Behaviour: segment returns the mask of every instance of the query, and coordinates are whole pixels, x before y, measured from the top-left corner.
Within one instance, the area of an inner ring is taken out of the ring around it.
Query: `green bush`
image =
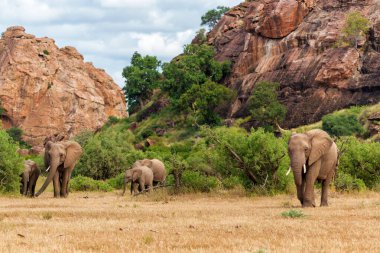
[[[239,176],[245,188],[249,189],[260,188],[269,192],[278,191],[282,191],[286,189],[287,185],[291,183],[291,178],[284,176],[289,165],[289,159],[287,156],[287,143],[285,139],[275,137],[272,133],[266,132],[262,129],[256,130],[252,129],[250,134],[243,129],[239,128],[229,128],[221,127],[213,130],[206,129],[206,134],[210,142],[214,145],[210,159],[215,169],[220,173],[223,178],[233,176]]]
[[[348,191],[346,192],[355,191],[364,191],[366,188],[366,186],[362,179],[355,178],[353,177],[349,174],[342,173],[338,173],[338,175],[336,176],[334,184],[335,184],[335,188],[339,191]]]
[[[287,211],[281,213],[282,216],[288,218],[301,218],[305,216],[303,212],[299,210],[292,210],[294,209]]]
[[[84,131],[83,131],[77,135],[75,136],[74,140],[79,143],[82,147],[85,147],[86,143],[87,145],[88,140],[90,140],[94,135],[94,133],[92,131],[86,130]]]
[[[108,192],[113,190],[113,189],[107,182],[94,180],[94,179],[82,176],[77,176],[70,181],[70,190],[77,191],[99,191]]]
[[[23,170],[24,164],[23,160],[16,151],[18,147],[14,143],[7,133],[3,130],[2,130],[0,125],[0,192],[3,193],[7,192],[14,193],[20,190],[20,178],[19,176]]]
[[[182,176],[182,186],[192,190],[192,191],[199,192],[209,192],[214,189],[218,187],[219,184],[217,179],[214,177],[207,177],[203,175],[202,176],[199,172],[193,171],[185,170]]]
[[[372,142],[364,142],[352,137],[344,139],[338,141],[338,147],[344,152],[340,159],[339,168],[339,173],[343,173],[348,174],[354,177],[362,180],[368,188],[372,189],[379,185],[380,185],[380,143]]]
[[[336,115],[332,114],[324,116],[322,119],[322,129],[329,133],[330,135],[335,136],[342,136],[359,135],[363,133],[364,132],[364,128],[363,127],[360,123],[358,119],[357,115],[356,115],[352,113],[348,113],[346,114],[340,114]]]
[[[73,176],[80,175],[89,177],[97,180],[102,179],[102,180],[114,177],[125,171],[134,161],[135,157],[141,157],[141,152],[135,150],[132,145],[134,138],[133,134],[128,130],[123,129],[122,125],[117,125],[105,129],[99,134],[95,135],[89,139],[84,147],[83,146],[84,151],[78,164],[73,172]]]
[[[235,176],[232,176],[222,179],[222,184],[225,189],[232,189],[240,185],[242,185],[241,180],[239,177]]]
[[[115,189],[122,189],[124,184],[124,174],[126,173],[121,173],[115,177],[111,178],[107,180],[106,179],[107,184],[114,188]]]
[[[22,140],[23,130],[19,128],[15,127],[12,127],[6,130],[6,131],[9,136],[16,142],[20,144],[20,146],[27,148],[30,148],[30,144],[29,146],[25,141]]]

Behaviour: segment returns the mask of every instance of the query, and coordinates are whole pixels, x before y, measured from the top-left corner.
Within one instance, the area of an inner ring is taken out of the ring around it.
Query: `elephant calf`
[[[138,193],[140,188],[141,191],[145,191],[145,187],[147,186],[149,191],[153,188],[153,173],[151,169],[145,166],[136,166],[131,169],[130,169],[125,172],[124,182],[124,186],[123,195],[125,194],[126,188],[126,184],[131,181],[131,194]]]
[[[140,166],[146,166],[152,170],[153,174],[153,185],[155,186],[159,184],[164,185],[166,185],[165,184],[167,173],[165,169],[165,166],[163,162],[157,159],[144,159],[142,160],[137,160],[132,166],[132,168]]]
[[[20,194],[27,196],[33,197],[35,193],[35,186],[40,174],[40,170],[37,166],[35,162],[31,160],[27,160],[25,161],[24,162],[24,170],[22,174],[20,175],[21,179],[21,180]]]

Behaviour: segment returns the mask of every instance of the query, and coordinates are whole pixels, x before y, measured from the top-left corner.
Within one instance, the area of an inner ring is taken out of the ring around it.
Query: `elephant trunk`
[[[306,160],[304,157],[304,154],[293,157],[291,157],[291,169],[292,167],[295,183],[297,186],[301,186],[302,182],[302,173],[304,169]]]
[[[56,159],[52,159],[52,161],[50,165],[50,169],[47,177],[43,185],[40,189],[35,196],[38,197],[47,187],[53,178],[56,172],[57,172],[58,164],[59,166],[59,161]]]

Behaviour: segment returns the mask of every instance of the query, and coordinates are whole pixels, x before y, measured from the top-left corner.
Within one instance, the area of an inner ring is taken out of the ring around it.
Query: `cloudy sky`
[[[182,51],[184,45],[191,41],[196,31],[200,28],[201,16],[208,10],[220,5],[233,7],[243,0],[0,0],[0,30],[4,31],[8,26],[20,25],[26,27],[26,32],[41,37],[47,36],[54,39],[59,47],[70,45],[75,47],[84,55],[85,61],[92,61],[96,67],[105,69],[114,79],[118,85],[123,86],[123,80],[121,76],[122,69],[129,64],[133,52],[137,51],[143,54],[155,55],[162,61],[168,61]]]

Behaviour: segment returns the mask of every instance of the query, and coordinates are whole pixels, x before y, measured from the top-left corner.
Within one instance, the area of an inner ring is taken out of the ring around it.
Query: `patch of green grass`
[[[50,220],[53,216],[51,212],[47,212],[42,214],[42,218],[45,220]]]
[[[288,218],[301,218],[305,216],[305,215],[302,211],[298,210],[290,209],[292,210],[286,211],[281,213],[282,216]]]
[[[149,235],[148,235],[144,237],[143,240],[144,244],[147,244],[148,245],[152,243],[153,241],[153,237]]]

